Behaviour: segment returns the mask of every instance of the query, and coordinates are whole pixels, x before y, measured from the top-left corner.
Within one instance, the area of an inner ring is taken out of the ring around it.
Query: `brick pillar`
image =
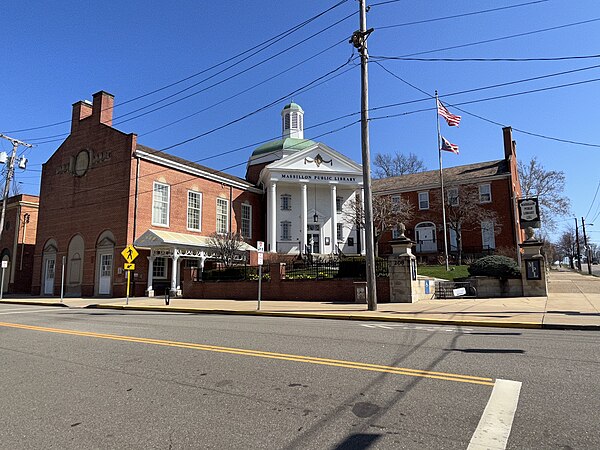
[[[546,296],[548,291],[547,286],[547,279],[545,259],[540,252],[543,242],[536,240],[532,236],[520,245],[523,250],[523,254],[521,260],[521,276],[523,287],[523,296],[527,297]]]
[[[388,267],[390,287],[390,302],[405,303],[415,303],[418,299],[417,267],[416,258],[412,253],[411,248],[414,243],[402,234],[400,238],[390,241],[392,248],[392,254],[388,260]]]

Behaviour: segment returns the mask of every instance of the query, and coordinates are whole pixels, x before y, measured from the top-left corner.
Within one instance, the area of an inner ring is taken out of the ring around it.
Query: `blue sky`
[[[38,194],[41,166],[54,152],[69,129],[69,122],[49,127],[43,126],[70,120],[71,104],[103,89],[115,95],[115,127],[123,131],[137,133],[142,144],[169,152],[243,177],[252,145],[280,136],[280,109],[291,98],[305,109],[306,137],[320,140],[360,162],[360,128],[355,115],[320,126],[315,125],[360,111],[360,70],[348,38],[358,27],[358,2],[348,0],[287,37],[276,39],[270,47],[245,54],[227,64],[240,63],[218,75],[223,66],[198,74],[208,68],[257,45],[335,5],[338,0],[197,2],[117,1],[93,2],[70,1],[48,2],[22,0],[3,5],[0,132],[38,145],[25,153],[30,161],[27,171],[16,171],[22,192]],[[536,155],[546,168],[566,172],[566,193],[572,201],[572,215],[596,221],[600,232],[600,194],[592,201],[600,180],[600,142],[597,131],[600,82],[600,67],[453,96],[447,94],[600,65],[600,58],[545,61],[496,62],[379,60],[384,68],[432,96],[436,88],[448,104],[463,104],[460,108],[494,122],[547,137],[593,144],[589,146],[570,144],[514,131],[518,159],[527,161]],[[373,62],[379,57],[396,57],[419,53],[421,58],[547,58],[598,55],[600,46],[600,11],[595,0],[502,1],[372,0],[367,25],[375,29],[368,42]],[[371,121],[371,152],[415,152],[432,169],[437,168],[435,103],[423,94],[371,62],[370,67],[370,96],[371,118],[398,115]],[[445,167],[503,158],[501,126],[450,108],[464,117],[459,128],[442,127],[442,134],[460,147],[460,155],[444,154]],[[462,103],[581,82],[581,84],[469,104]],[[532,4],[438,21],[433,19],[523,4]],[[274,102],[273,106],[216,131],[211,131]],[[318,84],[305,91],[296,91],[319,78]],[[10,151],[10,143],[1,139],[0,150]],[[387,109],[382,106],[413,101],[418,101]],[[251,147],[220,156],[213,156],[245,146]],[[600,233],[590,232],[593,241],[600,242]],[[205,135],[181,145],[176,144],[209,132]],[[567,216],[562,224],[573,223]]]

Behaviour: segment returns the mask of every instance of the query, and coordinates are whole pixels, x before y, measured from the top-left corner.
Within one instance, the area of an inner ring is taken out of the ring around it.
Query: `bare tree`
[[[479,190],[477,186],[469,185],[458,186],[448,185],[445,190],[446,220],[448,229],[453,230],[456,236],[457,252],[457,265],[462,265],[462,233],[479,232],[483,222],[489,222],[493,223],[493,231],[495,235],[500,233],[502,224],[498,220],[498,216],[495,211],[485,208],[480,202]],[[436,190],[433,194],[432,201],[440,205],[440,199],[441,193]]]
[[[383,178],[415,173],[421,172],[427,170],[423,161],[415,154],[411,152],[407,155],[397,152],[393,154],[383,154],[377,153],[373,161],[374,168],[374,178]]]
[[[384,232],[392,230],[397,227],[400,223],[404,223],[413,216],[414,206],[407,200],[398,195],[381,195],[375,194],[373,197],[373,223],[375,252],[378,256],[378,244]],[[357,224],[362,227],[365,227],[365,221],[363,203],[359,196],[355,196],[355,198],[348,202],[346,207],[343,212],[345,222]]]
[[[565,181],[565,175],[563,171],[546,170],[536,157],[533,157],[527,164],[519,161],[518,166],[519,177],[522,190],[524,197],[537,196],[540,204],[540,213],[542,221],[545,227],[551,230],[556,230],[556,223],[553,216],[563,216],[569,214],[570,210],[570,200],[564,195]]]
[[[574,270],[574,261],[577,253],[576,246],[576,238],[574,228],[570,227],[562,233],[559,238],[558,242],[556,243],[556,247],[559,253],[561,259],[565,257],[569,258],[569,266]]]
[[[214,248],[218,257],[227,268],[232,267],[235,260],[235,256],[240,254],[240,250],[244,242],[242,235],[239,233],[232,233],[232,232],[221,234],[214,232],[209,237],[209,245]]]

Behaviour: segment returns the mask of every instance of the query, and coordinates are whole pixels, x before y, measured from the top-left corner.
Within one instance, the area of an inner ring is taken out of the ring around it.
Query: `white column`
[[[332,255],[335,251],[337,242],[337,211],[336,206],[337,188],[334,183],[331,187],[331,251]]]
[[[172,257],[171,274],[171,291],[172,295],[176,295],[173,293],[176,292],[177,288],[178,265],[178,263],[179,256],[176,250],[175,249]]]
[[[181,264],[183,260],[183,258],[178,258],[177,263],[177,270],[176,285],[176,289],[179,294],[181,291]]]
[[[307,184],[301,184],[301,235],[300,242],[301,246],[300,251],[301,255],[305,251],[307,243]]]
[[[276,252],[277,250],[276,246],[277,234],[277,213],[276,215],[277,207],[277,187],[276,182],[271,182],[270,186],[269,207],[269,218],[268,218],[270,226],[268,235],[269,251],[272,252]]]
[[[147,288],[146,292],[149,297],[153,297],[154,296],[153,283],[153,265],[155,258],[156,257],[152,255],[147,257],[148,261],[149,261],[148,266],[148,275]]]

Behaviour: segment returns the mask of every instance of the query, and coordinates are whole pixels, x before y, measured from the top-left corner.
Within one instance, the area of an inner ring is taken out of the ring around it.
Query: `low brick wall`
[[[355,279],[296,280],[284,280],[285,268],[273,263],[270,268],[271,280],[262,282],[262,300],[292,301],[314,301],[355,302]],[[193,281],[192,269],[184,269],[183,274],[183,298],[250,300],[258,299],[258,281]],[[377,297],[378,303],[389,303],[390,297],[389,278],[377,278]]]
[[[513,297],[519,297],[523,296],[523,288],[521,279],[510,279],[502,280],[497,278],[487,277],[480,277],[470,277],[467,279],[474,286],[477,291],[477,298],[484,298]]]

